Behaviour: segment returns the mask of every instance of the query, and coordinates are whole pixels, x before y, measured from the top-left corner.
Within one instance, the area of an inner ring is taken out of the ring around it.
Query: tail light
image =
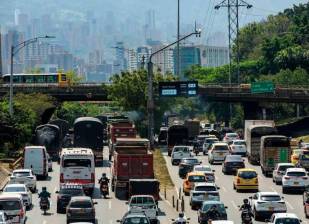
[[[60,183],[63,183],[64,181],[64,176],[62,172],[60,175]]]
[[[297,160],[298,160],[298,156],[296,155],[294,155],[293,154],[292,159]]]
[[[188,180],[186,180],[185,183],[187,185],[189,185],[190,184]]]
[[[302,179],[307,180],[308,178],[309,177],[306,176],[302,177]]]
[[[258,178],[255,178],[255,183],[258,184]]]
[[[237,184],[240,184],[240,178],[237,178]]]
[[[291,178],[286,176],[285,175],[284,179],[289,180]]]
[[[91,182],[95,182],[95,174],[93,173],[91,173]]]
[[[21,217],[24,217],[25,213],[23,209],[20,210],[18,215]]]

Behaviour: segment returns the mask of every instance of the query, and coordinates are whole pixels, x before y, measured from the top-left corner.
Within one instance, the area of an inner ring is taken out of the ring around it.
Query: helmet
[[[243,200],[244,204],[248,204],[249,203],[248,199],[245,199]]]
[[[102,177],[106,177],[106,173],[102,173]]]
[[[184,213],[179,213],[179,217],[182,218],[184,217]]]
[[[48,189],[46,187],[42,187],[42,191],[46,191]]]

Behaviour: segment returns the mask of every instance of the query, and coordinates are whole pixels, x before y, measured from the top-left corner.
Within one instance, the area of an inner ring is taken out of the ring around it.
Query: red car
[[[303,200],[304,210],[306,218],[309,218],[309,192],[306,190],[303,194]]]

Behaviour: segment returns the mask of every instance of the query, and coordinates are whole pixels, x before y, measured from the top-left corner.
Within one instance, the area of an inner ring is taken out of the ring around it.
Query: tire
[[[235,184],[233,184],[233,189],[236,190]]]
[[[287,193],[287,189],[283,187],[282,188],[282,193],[285,194]]]
[[[255,221],[259,221],[259,217],[260,218],[256,210],[254,208],[254,219]]]

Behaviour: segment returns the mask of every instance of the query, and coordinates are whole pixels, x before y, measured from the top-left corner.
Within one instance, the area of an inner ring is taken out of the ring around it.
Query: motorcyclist
[[[109,180],[110,181],[108,177],[107,178],[106,173],[102,173],[102,176],[99,180],[99,184],[104,183],[109,184]]]
[[[240,208],[239,210],[242,211],[243,210],[247,210],[251,212],[251,206],[248,199],[244,199],[243,202],[244,203]]]
[[[180,212],[182,213],[179,213],[179,215],[177,219],[172,223],[176,224],[179,224],[186,223],[187,220],[184,214],[185,213]]]
[[[220,216],[220,214],[218,210],[216,205],[214,205],[209,209],[208,210],[206,213],[206,217],[207,215],[208,219],[214,220],[218,220],[218,219]]]
[[[48,200],[51,196],[52,195],[48,192],[46,187],[42,187],[42,190],[40,194],[39,192],[38,198],[39,196],[40,200],[44,200],[44,199],[48,201],[48,207],[49,205],[49,200]]]

